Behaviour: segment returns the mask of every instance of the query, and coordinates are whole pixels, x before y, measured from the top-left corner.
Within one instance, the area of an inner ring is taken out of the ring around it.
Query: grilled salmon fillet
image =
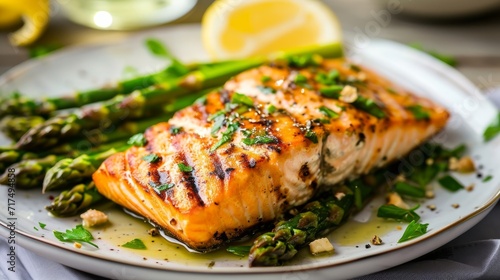
[[[209,94],[202,100],[180,111],[169,121],[152,126],[145,133],[147,144],[142,147],[134,147],[109,157],[94,174],[93,178],[100,193],[122,206],[151,220],[191,248],[202,251],[217,247],[225,241],[238,237],[257,225],[271,221],[291,208],[304,204],[320,191],[349,178],[353,178],[401,157],[443,128],[450,116],[445,109],[429,100],[411,94],[372,72],[343,59],[324,60],[318,65],[305,68],[299,68],[278,64],[262,66],[242,73],[227,81],[221,89]]]

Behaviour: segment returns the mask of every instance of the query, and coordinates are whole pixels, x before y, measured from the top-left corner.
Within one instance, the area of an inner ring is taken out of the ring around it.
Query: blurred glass
[[[190,11],[195,5],[198,0],[56,0],[68,18],[73,21],[80,24],[97,29],[124,30],[137,29],[169,22],[173,21],[181,17]]]

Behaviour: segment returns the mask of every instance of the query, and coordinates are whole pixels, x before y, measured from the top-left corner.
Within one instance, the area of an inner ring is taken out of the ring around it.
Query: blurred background
[[[385,38],[408,44],[450,56],[456,61],[458,69],[482,89],[500,86],[500,0],[478,0],[474,1],[462,0],[421,0],[417,1],[405,0],[323,0],[326,4],[334,10],[340,20],[344,33],[360,42],[374,38]],[[157,28],[168,25],[199,22],[205,10],[213,2],[209,0],[85,0],[59,0],[50,2],[50,18],[45,31],[37,41],[28,47],[16,47],[9,43],[8,34],[19,26],[0,29],[0,74],[38,53],[58,48],[84,44],[113,42],[145,29]],[[101,9],[103,5],[111,5],[117,15],[122,15],[111,23],[106,13],[95,14],[95,9]],[[0,0],[0,17],[2,17],[2,3],[17,2],[13,0]],[[141,15],[140,11],[146,11],[145,16]],[[122,28],[127,30],[108,30]],[[137,2],[143,3],[137,7]]]

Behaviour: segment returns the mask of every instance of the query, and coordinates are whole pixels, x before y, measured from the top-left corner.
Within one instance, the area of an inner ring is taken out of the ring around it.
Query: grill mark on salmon
[[[444,108],[426,99],[410,94],[367,69],[361,68],[367,79],[360,81],[355,79],[360,73],[351,69],[345,60],[325,60],[316,69],[296,69],[280,66],[267,65],[241,73],[227,82],[222,89],[207,95],[206,102],[195,104],[176,113],[168,123],[160,123],[147,130],[145,134],[148,143],[146,147],[133,147],[122,153],[117,153],[106,160],[93,177],[99,192],[119,204],[153,221],[190,247],[202,251],[218,247],[225,242],[238,237],[262,223],[270,222],[291,208],[304,204],[320,191],[345,180],[357,177],[400,157],[442,129],[450,116]],[[326,73],[333,69],[338,70],[342,81],[357,88],[357,94],[378,104],[385,114],[386,118],[377,118],[349,103],[324,96],[318,92],[322,85],[314,77],[321,72]],[[215,137],[210,133],[214,122],[208,118],[226,107],[236,92],[250,98],[254,105],[240,112],[224,111],[225,121]],[[429,113],[429,120],[417,120],[407,108],[418,104]],[[161,183],[173,184],[172,188],[159,194],[147,183],[152,176]],[[245,144],[243,139],[258,135],[277,138],[271,143]],[[218,149],[212,149],[229,127],[237,122],[236,129]],[[151,165],[140,158],[154,152],[163,159]],[[323,105],[337,113],[339,117],[331,118],[327,117],[318,109]],[[308,87],[292,82],[298,73],[307,77]],[[180,161],[194,168],[191,173],[181,172],[177,165]],[[171,135],[170,127],[182,127],[182,133]],[[263,93],[262,86],[271,87],[274,93]],[[265,113],[270,104],[277,110],[271,114]],[[270,76],[270,81],[263,83],[262,76]],[[395,88],[397,93],[388,92],[388,88]],[[317,121],[328,118],[329,122]]]

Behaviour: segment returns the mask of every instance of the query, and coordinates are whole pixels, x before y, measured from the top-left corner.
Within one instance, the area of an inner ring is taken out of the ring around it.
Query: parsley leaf
[[[159,161],[160,159],[161,158],[157,155],[153,153],[151,154],[149,154],[141,158],[144,160],[150,163],[154,163]]]
[[[418,221],[420,220],[420,216],[415,212],[413,211],[415,210],[420,206],[418,205],[410,209],[404,209],[391,204],[388,205],[383,205],[379,207],[377,213],[377,217],[384,218],[389,218],[397,220],[400,220],[408,222],[414,221]]]
[[[398,244],[399,243],[424,235],[427,231],[428,224],[424,224],[418,223],[415,221],[411,221],[408,225],[404,232],[402,237],[398,240]]]
[[[143,133],[138,133],[129,138],[129,139],[127,142],[127,144],[139,147],[142,147],[146,145],[147,141]]]
[[[186,165],[183,163],[179,163],[177,164],[179,168],[182,172],[191,172],[193,171],[193,167]]]
[[[425,189],[414,186],[404,182],[397,182],[394,187],[394,189],[397,193],[413,197],[421,198],[425,197]]]
[[[420,105],[414,105],[410,106],[407,106],[406,109],[410,111],[414,116],[416,120],[426,120],[430,119],[430,115],[428,111],[427,111]]]
[[[316,144],[318,143],[318,139],[316,134],[315,132],[311,130],[307,130],[305,134],[305,137],[311,141]]]
[[[326,74],[327,73],[320,73],[315,76],[315,80],[319,83],[325,85],[333,85],[338,83],[339,73],[339,71],[335,69],[332,70]]]
[[[87,230],[81,225],[77,225],[75,228],[66,230],[66,232],[53,231],[54,236],[59,240],[65,242],[84,242],[89,244],[97,248],[99,247],[95,244],[90,241],[94,239],[91,233]]]
[[[486,182],[490,181],[493,177],[492,175],[489,175],[483,179],[482,182]]]
[[[176,135],[180,133],[183,129],[182,127],[178,127],[172,126],[169,130],[172,135]]]
[[[326,116],[330,118],[338,118],[339,116],[336,112],[325,106],[321,106],[318,110]]]
[[[268,114],[274,114],[272,113],[276,112],[277,108],[273,105],[271,104],[269,105],[268,105],[266,109]]]
[[[231,253],[238,256],[244,257],[248,255],[250,255],[249,254],[251,247],[252,246],[229,246],[226,250]]]
[[[484,141],[488,141],[494,138],[499,134],[500,134],[500,112],[499,112],[494,122],[489,125],[486,129],[483,134]]]
[[[249,96],[242,94],[238,93],[234,93],[231,99],[231,103],[246,105],[252,107],[253,105],[253,101]]]
[[[41,229],[45,229],[46,226],[47,225],[41,222],[38,223]]]
[[[251,137],[245,138],[242,140],[244,144],[249,145],[262,144],[277,143],[278,141],[278,139],[276,137],[268,135],[258,135],[252,138]]]
[[[142,240],[136,238],[120,246],[127,248],[134,249],[146,249],[146,247]]]
[[[450,175],[447,175],[439,179],[438,180],[439,184],[445,188],[449,190],[454,192],[464,188],[465,187],[454,178]]]
[[[230,123],[227,128],[225,132],[222,133],[222,136],[220,140],[210,148],[210,152],[212,152],[216,150],[218,148],[231,140],[233,135],[237,130],[239,126],[239,123],[235,122],[237,123]]]

